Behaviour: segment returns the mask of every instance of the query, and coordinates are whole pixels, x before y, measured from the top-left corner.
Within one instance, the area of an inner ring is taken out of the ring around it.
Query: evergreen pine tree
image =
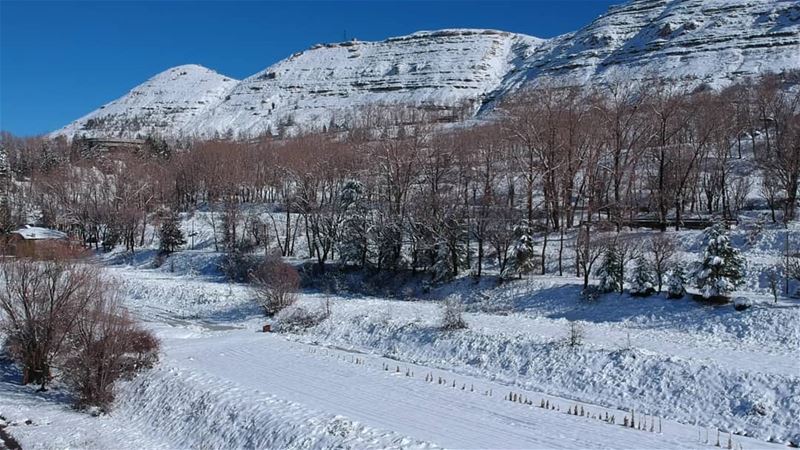
[[[431,269],[433,273],[433,277],[434,281],[439,282],[446,281],[452,278],[454,270],[452,266],[449,250],[445,242],[439,241],[435,246],[435,254],[433,264]]]
[[[363,267],[366,263],[368,255],[369,212],[362,202],[363,185],[358,180],[348,180],[342,188],[341,201],[347,212],[343,223],[337,248],[340,260],[343,264]]]
[[[667,282],[667,288],[668,298],[675,299],[681,298],[685,295],[686,277],[684,266],[679,263],[671,272]]]
[[[723,223],[719,222],[705,231],[706,241],[703,257],[694,275],[695,285],[701,292],[704,298],[724,297],[728,293],[734,290],[742,284],[745,273],[746,262],[737,249],[732,246],[726,229]]]
[[[169,253],[173,252],[186,243],[183,233],[180,228],[179,219],[178,214],[170,210],[167,210],[162,213],[162,222],[159,230],[160,246],[160,251],[163,253]]]
[[[621,276],[622,272],[621,268],[622,260],[616,245],[611,244],[606,249],[601,264],[597,269],[596,274],[599,278],[599,290],[606,293],[620,291],[622,288],[623,281]]]
[[[531,229],[527,222],[524,222],[515,228],[514,232],[516,239],[507,263],[505,276],[516,275],[520,277],[524,274],[532,272],[536,267],[536,254]]]
[[[630,284],[630,294],[637,296],[648,296],[654,293],[655,279],[651,264],[644,255],[641,255],[636,258],[636,264]]]
[[[355,265],[361,267],[366,264],[368,252],[368,237],[369,226],[366,212],[363,214],[355,213],[347,217],[342,224],[341,237],[337,245],[338,252],[340,261],[344,264],[349,265]]]

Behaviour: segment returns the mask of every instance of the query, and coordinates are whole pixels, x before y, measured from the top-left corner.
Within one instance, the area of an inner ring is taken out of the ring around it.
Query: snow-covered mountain
[[[350,121],[363,106],[380,104],[409,105],[436,112],[445,120],[456,120],[485,110],[496,99],[532,83],[548,80],[557,83],[580,84],[661,77],[692,85],[708,84],[717,88],[750,75],[800,68],[800,4],[795,0],[636,0],[616,7],[578,31],[547,40],[502,31],[461,29],[421,32],[377,42],[356,41],[319,45],[295,54],[240,82],[195,65],[179,66],[159,74],[120,98],[57,131],[53,134],[125,137],[154,133],[170,136],[226,136],[247,137],[291,127],[323,129]]]
[[[379,42],[364,42],[356,41],[316,46],[292,56],[244,80],[236,86],[222,102],[198,116],[187,131],[192,134],[215,133],[223,134],[230,130],[237,134],[254,135],[293,125],[318,128],[347,121],[354,111],[365,105],[384,104],[408,104],[439,111],[443,114],[455,114],[460,107],[473,114],[489,93],[499,88],[506,74],[515,68],[515,63],[543,41],[532,37],[491,30],[443,30],[431,32],[420,32]]]
[[[505,84],[507,89],[535,80],[553,79],[560,83],[578,84],[659,77],[671,79],[691,85],[707,84],[718,88],[748,76],[800,68],[800,2],[793,0],[634,0],[622,6],[613,7],[605,14],[579,31],[549,40],[537,49]]]
[[[55,132],[69,137],[78,134],[94,137],[118,137],[131,138],[139,134],[144,135],[151,134],[171,136],[179,134],[196,117],[204,111],[220,103],[228,92],[238,84],[237,80],[219,74],[207,68],[197,65],[182,65],[167,70],[151,78],[122,97],[107,104]]]

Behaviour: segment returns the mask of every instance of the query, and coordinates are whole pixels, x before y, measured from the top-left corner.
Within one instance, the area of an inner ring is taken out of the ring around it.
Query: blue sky
[[[206,66],[226,75],[241,79],[316,43],[342,41],[345,35],[363,40],[377,40],[420,30],[459,27],[492,28],[544,37],[551,37],[580,28],[621,0],[415,1],[351,1],[221,2],[157,1],[53,2],[0,0],[0,129],[20,135],[38,134],[54,130],[112,100],[159,72],[176,65],[194,63]]]

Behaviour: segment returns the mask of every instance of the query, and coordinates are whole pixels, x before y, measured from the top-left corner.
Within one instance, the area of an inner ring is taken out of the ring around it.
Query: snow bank
[[[297,404],[256,391],[243,390],[228,381],[175,368],[169,369],[159,368],[134,380],[124,387],[116,413],[126,417],[139,428],[150,430],[177,448],[272,448],[295,449],[352,448],[433,448],[429,444],[409,439],[395,433],[375,430],[340,416],[333,416],[316,413]]]
[[[795,419],[800,416],[800,378],[791,361],[776,357],[776,361],[785,361],[783,370],[767,371],[750,365],[746,360],[729,365],[694,354],[690,348],[676,351],[687,355],[675,356],[675,348],[665,348],[663,353],[656,350],[636,348],[637,340],[630,349],[624,339],[616,344],[607,338],[608,327],[588,325],[587,345],[573,350],[562,343],[561,329],[566,335],[567,321],[539,318],[523,327],[524,318],[512,316],[496,322],[488,315],[472,314],[467,317],[473,328],[459,332],[442,332],[438,329],[437,314],[432,305],[395,302],[390,306],[363,305],[359,307],[341,301],[336,306],[333,317],[300,338],[383,355],[405,361],[448,369],[466,375],[479,376],[531,390],[610,407],[629,408],[686,423],[712,426],[766,440],[775,439],[784,442],[800,434],[800,427]],[[658,349],[659,343],[655,342],[652,347]]]

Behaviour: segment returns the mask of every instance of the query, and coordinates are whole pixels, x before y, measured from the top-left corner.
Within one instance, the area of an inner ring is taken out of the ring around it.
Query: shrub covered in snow
[[[705,299],[716,298],[721,298],[741,285],[744,281],[746,262],[737,249],[732,246],[724,224],[720,222],[709,228],[705,232],[706,240],[702,258],[694,274],[695,284]]]
[[[283,309],[275,315],[275,330],[281,332],[295,332],[304,330],[315,326],[321,323],[330,316],[330,305],[326,303],[315,309],[312,309],[297,305],[290,306]]]
[[[251,275],[251,280],[259,303],[267,316],[272,316],[296,302],[300,278],[296,269],[289,264],[284,262],[278,257],[269,257]]]
[[[588,301],[593,301],[597,299],[603,292],[597,286],[591,285],[581,290],[581,298]]]
[[[463,318],[463,313],[464,309],[460,297],[456,295],[454,295],[447,298],[444,302],[442,312],[441,328],[444,330],[455,330],[467,328],[467,324]]]
[[[747,297],[742,297],[740,296],[733,299],[734,308],[738,311],[743,311],[750,308],[752,305],[752,301]]]
[[[246,282],[258,266],[258,259],[252,255],[243,253],[237,250],[235,250],[225,254],[219,264],[219,269],[229,280],[237,282]]]

